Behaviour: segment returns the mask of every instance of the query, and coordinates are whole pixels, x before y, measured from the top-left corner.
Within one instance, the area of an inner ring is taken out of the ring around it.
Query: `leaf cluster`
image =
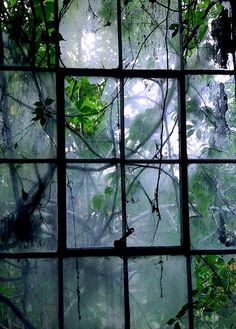
[[[208,323],[219,326],[215,323],[210,323],[213,321],[209,314],[216,314],[215,319],[219,319],[219,316],[224,316],[224,312],[234,307],[234,298],[236,290],[236,262],[233,257],[226,261],[222,256],[214,255],[199,256],[201,255],[195,257],[194,262],[194,280],[195,288],[193,291],[193,306],[195,317],[199,319],[204,323]],[[174,328],[182,328],[181,321],[186,315],[190,306],[187,302],[181,309],[175,317],[168,320],[166,324],[171,325],[175,324]]]
[[[52,67],[55,63],[55,42],[61,40],[62,36],[56,34],[56,26],[54,16],[54,0],[36,0],[32,1],[28,0],[24,1],[16,0],[10,0],[6,2],[3,1],[0,8],[0,18],[1,30],[5,33],[7,41],[4,42],[5,50],[5,62],[15,64],[35,66],[46,67]]]
[[[39,121],[41,125],[41,126],[45,126],[45,125],[51,117],[52,119],[52,115],[50,112],[50,106],[54,101],[54,100],[48,97],[44,100],[46,101],[38,101],[34,103],[35,108],[33,114],[35,114],[35,116],[31,119],[34,121]]]
[[[199,47],[205,36],[208,30],[209,26],[209,20],[217,18],[223,7],[220,3],[215,1],[209,0],[193,1],[189,2],[189,0],[183,0],[183,4],[186,9],[183,12],[183,18],[181,27],[175,26],[171,28],[174,30],[173,34],[177,33],[177,28],[182,29],[184,57],[188,57],[192,55]]]
[[[68,85],[66,86],[65,90],[69,105],[67,108],[66,121],[69,126],[73,128],[73,131],[91,136],[97,131],[99,125],[103,120],[105,111],[107,107],[107,103],[102,100],[102,96],[105,85],[105,80],[97,83],[91,83],[87,77],[82,77],[78,79],[74,78],[67,78]]]

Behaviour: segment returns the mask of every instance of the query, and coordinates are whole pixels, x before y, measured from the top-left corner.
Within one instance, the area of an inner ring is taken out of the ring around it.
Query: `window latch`
[[[120,248],[125,246],[125,242],[126,238],[134,232],[134,228],[128,228],[127,232],[118,240],[115,240],[114,243],[114,247],[116,248]]]

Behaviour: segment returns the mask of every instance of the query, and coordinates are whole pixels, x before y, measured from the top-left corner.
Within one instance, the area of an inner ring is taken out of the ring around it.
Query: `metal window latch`
[[[125,242],[126,238],[134,232],[134,228],[128,228],[127,232],[118,240],[115,240],[114,243],[114,247],[116,248],[120,248],[125,246]]]

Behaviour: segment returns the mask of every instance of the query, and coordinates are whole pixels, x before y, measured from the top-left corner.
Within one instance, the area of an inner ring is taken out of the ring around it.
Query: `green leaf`
[[[172,38],[176,36],[175,35],[178,33],[179,29],[179,25],[175,23],[174,23],[170,25],[169,30],[173,30],[172,37]]]
[[[52,99],[47,97],[44,103],[45,105],[46,106],[52,105],[51,104],[55,101]]]
[[[43,127],[45,125],[47,121],[45,117],[43,115],[40,119],[40,123]]]
[[[12,6],[16,5],[17,1],[18,0],[10,0],[10,5]]]
[[[104,191],[105,195],[111,195],[113,191],[114,190],[110,187],[106,187]]]
[[[95,194],[92,199],[92,206],[94,210],[101,210],[103,208],[104,204],[104,196],[101,194]]]
[[[192,136],[195,131],[195,130],[196,129],[192,128],[188,130],[187,133],[187,137],[188,137]]]
[[[169,321],[165,323],[168,325],[172,325],[176,320],[176,318],[172,318],[168,320]]]
[[[177,29],[175,30],[174,30],[171,36],[172,38],[176,36],[178,32],[178,29]]]
[[[180,319],[180,318],[184,316],[189,307],[188,304],[185,304],[176,316],[176,318]]]
[[[33,104],[37,107],[42,107],[43,105],[44,104],[40,101],[38,101]]]
[[[171,30],[175,30],[179,28],[179,25],[175,23],[174,23],[170,25],[169,28]]]

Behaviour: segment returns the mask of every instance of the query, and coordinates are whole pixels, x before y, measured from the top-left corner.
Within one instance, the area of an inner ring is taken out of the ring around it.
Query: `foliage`
[[[68,85],[65,89],[66,95],[69,100],[69,106],[67,107],[66,120],[70,127],[72,127],[75,132],[89,135],[93,135],[96,131],[99,125],[102,121],[107,105],[101,98],[102,96],[106,81],[105,80],[96,84],[97,83],[91,83],[87,77],[82,77],[78,79],[72,78],[67,78]]]
[[[56,34],[56,26],[54,18],[54,0],[38,0],[30,1],[12,0],[10,1],[2,1],[0,10],[1,26],[1,30],[3,34],[4,50],[4,59],[5,63],[15,65],[26,65],[44,67],[50,67],[55,65],[55,42],[60,40],[61,36]]]
[[[35,70],[55,67],[58,62],[63,66],[62,57],[96,57],[94,61],[85,60],[93,69],[100,63],[99,69],[107,69],[102,59],[95,61],[108,49],[124,68],[160,69],[174,69],[184,65],[191,68],[212,67],[225,69],[235,61],[233,51],[227,48],[226,56],[218,61],[222,45],[212,26],[221,24],[217,19],[222,16],[225,1],[201,0],[183,0],[181,10],[179,1],[121,0],[121,26],[117,26],[117,14],[116,1],[61,1],[58,14],[53,0],[7,0],[0,3],[0,65],[29,66],[33,73],[9,73],[4,70],[0,74],[1,104],[0,108],[2,137],[1,156],[6,163],[0,167],[2,190],[0,204],[2,211],[0,232],[2,249],[7,252],[26,251],[50,251],[55,248],[57,192],[55,187],[54,162],[56,143],[56,99],[53,80]],[[65,106],[65,154],[68,166],[67,175],[67,248],[111,247],[115,242],[127,240],[127,246],[168,246],[175,247],[180,244],[180,214],[185,201],[180,199],[179,182],[183,183],[179,168],[178,133],[179,108],[176,84],[173,78],[123,79],[115,80],[116,70],[113,78],[96,78],[88,76],[66,76],[64,89]],[[235,157],[235,81],[229,78],[201,77],[186,79],[186,123],[187,151],[189,158],[194,143],[193,157],[212,159]],[[236,246],[235,207],[235,164],[204,164],[189,166],[188,181],[191,247],[224,249]],[[133,326],[144,329],[164,326],[176,329],[186,328],[189,306],[182,292],[187,290],[182,262],[156,256],[152,258],[129,259],[130,301]],[[121,328],[119,317],[122,313],[123,266],[120,258],[116,257],[113,266],[109,266],[109,258],[90,260],[86,256],[79,267],[77,259],[66,260],[65,316],[68,320],[73,312],[74,326],[106,328],[111,320],[114,327]],[[8,263],[3,260],[0,267],[0,326],[12,328],[57,327],[53,285],[56,281],[53,266],[42,261],[24,261]],[[192,275],[193,287],[191,298],[197,328],[231,329],[235,321],[235,283],[236,266],[234,258],[214,255],[193,257]],[[72,8],[83,8],[83,15],[88,18],[86,27],[70,37],[77,40],[71,49],[63,48],[64,34],[70,35],[68,12]],[[118,30],[124,58],[119,58],[115,36]],[[49,295],[51,299],[46,308],[37,309]],[[42,275],[47,272],[51,273],[46,281]],[[186,129],[182,121],[181,133]],[[151,274],[146,279],[147,267]],[[176,262],[179,276],[176,280]],[[48,161],[50,156],[50,165],[41,164]],[[154,306],[158,299],[158,312]],[[93,288],[98,281],[100,288]],[[207,52],[201,58],[202,49]],[[73,159],[80,160],[74,166]],[[116,243],[118,250],[123,244]],[[110,320],[108,313],[115,315]],[[118,304],[113,308],[117,296]]]
[[[35,107],[35,111],[32,113],[36,115],[31,119],[34,121],[40,121],[40,124],[43,126],[47,123],[48,119],[52,118],[53,117],[51,113],[50,112],[50,106],[54,101],[54,100],[47,97],[45,101],[43,102],[39,101],[34,103]]]
[[[197,328],[233,328],[235,319],[235,305],[236,283],[235,278],[236,262],[234,257],[231,258],[214,255],[209,255],[205,256],[198,256],[194,257],[193,273],[194,283],[194,287],[192,296],[193,300],[193,307],[195,318]],[[167,325],[175,325],[174,328],[182,328],[181,321],[185,318],[189,308],[189,304],[185,304],[175,317],[168,320]]]
[[[184,57],[190,56],[199,49],[200,44],[204,41],[207,32],[209,27],[209,21],[213,19],[217,18],[223,7],[218,1],[207,0],[195,1],[183,0],[183,7],[187,9],[183,11],[182,26],[179,30],[183,29],[182,30],[183,38],[183,45]],[[178,28],[175,26],[174,31]]]

